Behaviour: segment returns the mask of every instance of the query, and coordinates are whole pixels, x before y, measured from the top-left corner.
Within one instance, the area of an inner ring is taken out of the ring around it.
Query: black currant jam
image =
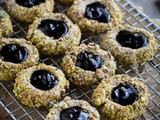
[[[99,2],[94,2],[96,3],[93,3],[89,5],[87,5],[85,13],[85,17],[89,19],[95,20],[99,22],[105,23],[109,23],[111,20],[111,16],[109,12],[106,8],[107,7],[103,5]]]
[[[45,0],[16,0],[17,3],[22,6],[30,8],[34,6],[36,6],[40,4],[45,2]]]
[[[85,110],[80,107],[76,106],[77,107],[73,107],[65,109],[62,111],[61,110],[60,116],[60,120],[88,120],[90,116],[88,111]]]
[[[101,68],[104,62],[102,58],[98,55],[95,55],[91,52],[84,51],[80,53],[77,57],[76,66],[81,68],[85,70],[96,71],[96,69],[97,69]]]
[[[58,39],[63,36],[64,36],[68,33],[69,29],[65,22],[61,21],[51,20],[53,19],[46,19],[48,20],[43,20],[39,26],[38,25],[38,29],[39,29],[46,35],[50,37],[52,37],[56,39]]]
[[[125,82],[127,83],[120,84],[112,90],[111,97],[113,101],[123,106],[131,105],[138,100],[138,92],[136,88],[129,83]]]
[[[125,30],[121,30],[123,31],[120,31],[116,37],[116,38],[120,45],[124,47],[128,47],[134,49],[136,49],[147,46],[148,42],[147,37],[144,35],[136,32],[132,32]]]
[[[35,71],[32,75],[30,81],[31,79],[31,84],[38,89],[43,90],[49,90],[56,86],[58,83],[58,81],[56,77],[50,72],[46,70],[39,70]]]
[[[28,52],[26,48],[22,46],[20,46],[16,44],[8,44],[4,46],[3,46],[1,50],[0,49],[0,54],[3,58],[3,61],[15,63],[20,63],[24,62],[27,58],[28,56]]]

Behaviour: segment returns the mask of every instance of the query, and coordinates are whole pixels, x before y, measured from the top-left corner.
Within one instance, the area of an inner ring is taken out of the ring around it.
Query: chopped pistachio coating
[[[19,73],[15,81],[14,88],[13,92],[14,92],[16,97],[21,100],[22,103],[31,107],[39,107],[43,106],[50,107],[54,104],[65,94],[67,88],[68,90],[69,86],[69,82],[67,81],[63,72],[57,68],[52,66],[48,66],[44,64],[40,64],[40,65],[29,68],[24,70]],[[58,82],[58,83],[56,86],[49,90],[41,90],[36,88],[31,84],[31,80],[30,79],[33,73],[38,70],[46,70],[50,72],[57,78]]]
[[[101,45],[102,49],[110,51],[111,53],[115,58],[119,64],[134,65],[140,64],[144,62],[145,62],[151,58],[156,54],[158,46],[158,41],[159,40],[155,39],[154,35],[147,31],[143,29],[137,28],[127,25],[122,25],[118,27],[113,29],[110,31],[108,31],[101,43]],[[148,40],[148,42],[147,46],[142,47],[138,49],[133,49],[128,47],[124,47],[119,44],[119,42],[117,42],[116,37],[121,30],[126,30],[128,31],[140,33],[146,36]]]
[[[101,49],[100,48],[98,45],[91,43],[87,45],[83,44],[81,44],[81,45],[77,47],[73,47],[69,52],[67,52],[65,56],[62,60],[61,65],[64,72],[68,78],[70,82],[78,86],[85,86],[93,84],[95,84],[99,83],[102,79],[115,74],[116,67],[116,63],[115,63],[114,59],[110,53],[110,52],[105,51]],[[92,52],[93,54],[101,56],[101,57],[104,61],[104,63],[101,68],[97,69],[94,71],[85,70],[77,66],[76,65],[77,55],[84,51]]]
[[[39,59],[39,55],[38,51],[35,46],[32,45],[31,42],[27,41],[24,39],[19,39],[5,38],[1,38],[0,41],[0,51],[5,45],[12,44],[16,44],[18,45],[26,48],[28,52],[28,56],[27,58],[24,62],[20,63],[15,63],[4,61],[3,60],[3,56],[0,56],[0,80],[4,80],[5,81],[10,80],[14,80],[16,78],[16,74],[22,70],[24,69],[35,65],[38,64]]]
[[[44,54],[49,55],[57,55],[64,54],[67,50],[71,49],[74,46],[78,46],[81,38],[81,32],[78,26],[78,25],[75,24],[63,14],[55,13],[47,13],[49,14],[44,14],[42,17],[38,18],[30,25],[27,38],[34,44],[35,44],[39,51]],[[38,26],[41,22],[42,21],[47,19],[51,19],[59,21],[62,21],[66,23],[68,27],[69,30],[67,34],[63,36],[58,39],[53,38],[55,37],[50,37],[46,35],[39,29],[38,30]]]
[[[0,11],[0,38],[5,37],[6,37],[12,33],[13,32],[12,23],[9,16],[5,11],[1,10]]]
[[[37,18],[35,17],[39,17],[41,16],[45,13],[52,12],[54,9],[54,0],[45,0],[45,2],[35,6],[31,7],[27,8],[29,7],[22,6],[17,3],[16,0],[7,0],[6,3],[7,9],[9,14],[14,18],[20,21],[27,22],[32,22]]]
[[[114,1],[115,0],[74,0],[72,7],[69,9],[67,13],[72,20],[79,25],[81,29],[83,32],[86,31],[90,31],[92,33],[100,33],[105,32],[121,24],[122,20],[122,16],[123,16],[118,6]],[[85,17],[85,13],[87,5],[94,3],[96,2],[100,2],[102,5],[106,6],[106,9],[109,10],[109,11],[111,15],[111,21],[108,23],[102,23],[95,20],[92,20]]]
[[[88,111],[89,113],[89,119],[87,120],[100,120],[100,116],[97,110],[95,109],[97,108],[92,107],[89,103],[83,100],[74,100],[69,97],[66,97],[64,100],[59,103],[55,104],[51,110],[50,108],[50,111],[48,115],[47,115],[45,120],[60,120],[60,115],[61,111],[68,108],[77,106],[83,108],[83,109]]]
[[[145,111],[149,101],[149,95],[147,86],[144,83],[141,79],[137,78],[132,78],[126,75],[116,75],[111,77],[110,77],[103,80],[102,81],[94,91],[93,95],[92,96],[92,101],[95,106],[100,106],[102,109],[102,113],[112,120],[129,120],[134,118],[138,116],[139,115],[143,114]],[[137,89],[138,93],[138,100],[131,105],[123,106],[113,101],[111,97],[112,90],[117,86],[122,83],[122,84],[124,83],[127,82],[134,86]]]

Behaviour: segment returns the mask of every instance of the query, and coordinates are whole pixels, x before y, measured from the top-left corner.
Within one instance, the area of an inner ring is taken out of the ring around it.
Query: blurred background
[[[160,27],[160,0],[131,0],[137,7],[138,8],[141,10],[152,19],[153,19],[154,23],[155,21]]]

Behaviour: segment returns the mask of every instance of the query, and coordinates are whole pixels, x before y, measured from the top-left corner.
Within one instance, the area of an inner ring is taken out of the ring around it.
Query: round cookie
[[[65,16],[66,15],[55,13],[47,13],[49,14],[44,14],[41,18],[37,18],[33,23],[34,24],[30,25],[27,38],[38,48],[41,53],[48,55],[56,55],[63,54],[68,50],[74,46],[80,45],[79,44],[81,37],[81,32],[78,26],[78,25],[72,23],[72,21]]]
[[[14,80],[16,76],[17,73],[26,68],[33,66],[37,64],[39,60],[39,55],[38,51],[35,46],[32,45],[31,42],[27,41],[23,39],[19,39],[5,38],[1,38],[0,41],[0,80],[4,80],[5,81],[10,80]]]
[[[93,43],[87,44],[89,45],[81,44],[81,45],[77,47],[73,47],[70,51],[66,53],[65,57],[62,59],[61,66],[69,81],[74,84],[78,86],[85,86],[99,83],[102,79],[115,74],[116,66],[114,59],[110,53],[99,48],[99,46]]]
[[[113,29],[110,32],[109,30],[101,43],[101,47],[105,50],[106,50],[110,51],[112,55],[116,58],[117,62],[121,64],[132,65],[136,65],[145,62],[154,56],[156,53],[158,46],[157,42],[159,42],[155,39],[154,35],[147,31],[143,29],[137,28],[127,25],[122,25],[118,27]]]
[[[149,95],[147,86],[138,78],[132,78],[126,75],[118,75],[107,78],[103,80],[102,81],[94,91],[93,95],[92,96],[92,101],[95,106],[101,106],[102,108],[102,113],[108,117],[109,119],[118,120],[127,120],[132,119],[142,114],[145,110],[148,104],[149,100]]]
[[[38,17],[39,17],[45,13],[52,12],[54,8],[54,0],[31,0],[33,1],[29,0],[7,0],[6,3],[7,9],[10,15],[14,18],[20,21],[27,22],[33,22],[37,16]]]
[[[1,10],[0,11],[0,38],[5,37],[6,37],[12,33],[13,32],[12,23],[9,16],[5,11]]]
[[[15,81],[16,81],[15,83],[13,92],[14,92],[18,99],[20,99],[22,103],[31,107],[38,107],[45,106],[49,107],[56,103],[65,93],[66,89],[70,88],[69,87],[69,83],[66,79],[65,76],[62,71],[57,68],[52,66],[48,66],[43,64],[40,64],[40,65],[29,68],[24,70],[19,73]]]
[[[97,108],[92,107],[89,103],[83,100],[74,100],[68,97],[67,96],[64,100],[59,103],[54,105],[52,109],[50,109],[50,111],[48,115],[47,115],[45,120],[100,120],[100,116],[97,110],[95,109]]]
[[[122,20],[122,14],[118,6],[114,1],[115,0],[74,0],[74,2],[72,6],[68,11],[67,13],[74,22],[78,24],[83,32],[85,31],[89,31],[92,33],[100,33],[105,32],[121,24]]]

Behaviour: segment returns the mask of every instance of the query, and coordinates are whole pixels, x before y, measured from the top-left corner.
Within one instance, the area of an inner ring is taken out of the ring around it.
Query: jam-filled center
[[[120,31],[116,37],[117,40],[120,44],[121,45],[124,47],[128,47],[134,49],[136,49],[147,46],[148,42],[147,37],[144,35],[140,33],[127,31],[128,30],[123,30],[121,31]]]
[[[31,84],[38,89],[43,90],[49,90],[56,86],[58,83],[58,81],[56,77],[50,72],[46,70],[39,70],[35,71],[32,75],[30,81],[31,79]]]
[[[84,51],[80,53],[77,57],[76,66],[77,66],[85,70],[96,71],[96,69],[97,69],[101,68],[104,62],[102,58],[98,55],[95,55],[91,52]]]
[[[138,100],[138,92],[136,88],[132,85],[131,84],[126,82],[127,83],[120,84],[112,90],[111,97],[113,101],[123,106],[131,105]]]
[[[56,39],[58,39],[63,36],[65,36],[68,32],[69,31],[68,27],[66,23],[62,21],[58,21],[51,19],[46,19],[48,20],[43,20],[39,26],[38,25],[38,29],[39,29],[46,35],[50,37],[52,37]]]
[[[62,110],[60,114],[60,120],[89,120],[89,118],[90,116],[88,111],[83,109],[83,108],[76,106],[77,107],[73,107]]]
[[[20,46],[16,44],[8,44],[4,46],[3,46],[1,50],[0,49],[0,54],[3,58],[3,61],[15,63],[20,63],[24,62],[27,58],[28,56],[28,52],[26,48],[22,46]]]
[[[89,19],[95,20],[99,22],[105,23],[109,23],[111,21],[111,17],[110,12],[105,8],[107,7],[103,5],[99,2],[97,2],[87,5],[85,13],[85,17]]]
[[[40,4],[45,2],[45,0],[16,0],[17,3],[22,6],[30,8],[31,7],[36,6]]]

